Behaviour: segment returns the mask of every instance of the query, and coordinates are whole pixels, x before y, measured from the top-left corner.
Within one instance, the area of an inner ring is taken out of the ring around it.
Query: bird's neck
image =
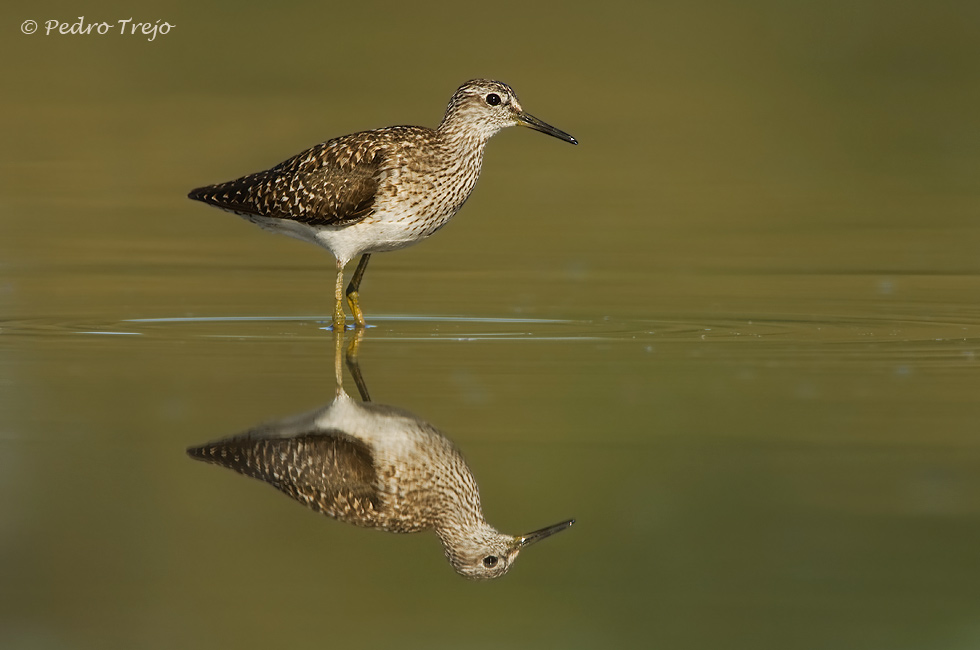
[[[435,531],[441,542],[446,555],[454,565],[459,565],[459,559],[471,553],[478,544],[489,535],[487,533],[498,534],[480,515],[477,519],[469,520],[462,519],[444,520],[435,526]]]
[[[482,158],[483,151],[488,141],[496,131],[483,128],[481,122],[468,120],[464,114],[457,112],[449,112],[445,117],[436,130],[441,141],[458,155]]]
[[[464,534],[468,531],[480,528],[488,525],[479,507],[468,507],[456,502],[455,506],[444,512],[442,516],[438,518],[434,525],[435,532],[442,539],[452,538]]]
[[[454,211],[460,207],[467,198],[475,186],[481,172],[485,147],[487,140],[476,133],[455,129],[437,131],[442,152],[441,163],[455,183],[453,190],[457,199],[455,204]]]
[[[434,529],[444,544],[451,543],[469,535],[473,531],[487,526],[482,510],[478,487],[468,471],[452,471],[453,478],[449,489],[440,489],[440,512],[434,522]]]

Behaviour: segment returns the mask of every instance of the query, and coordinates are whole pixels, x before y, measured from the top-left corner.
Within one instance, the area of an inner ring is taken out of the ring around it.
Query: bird
[[[358,367],[355,378],[363,400],[350,398],[339,381],[332,402],[319,409],[269,422],[241,434],[187,448],[190,458],[221,466],[269,484],[307,507],[346,523],[396,533],[409,533],[434,529],[454,570],[465,578],[477,580],[494,579],[507,573],[522,550],[575,524],[574,518],[522,535],[507,535],[488,524],[483,514],[477,482],[457,446],[433,426],[404,409],[370,402]]]
[[[427,238],[444,226],[461,208],[478,182],[487,141],[502,129],[513,126],[526,126],[577,146],[577,139],[524,111],[514,90],[504,82],[476,78],[461,85],[451,97],[440,125],[434,129],[416,126],[394,126],[351,134],[322,142],[272,167],[234,180],[197,188],[188,193],[189,198],[232,212],[268,231],[276,232],[327,248],[337,261],[332,329],[342,331],[347,323],[342,301],[345,293],[356,329],[367,326],[359,299],[359,288],[372,253],[399,250]],[[357,255],[361,256],[345,292],[343,286],[345,266]]]

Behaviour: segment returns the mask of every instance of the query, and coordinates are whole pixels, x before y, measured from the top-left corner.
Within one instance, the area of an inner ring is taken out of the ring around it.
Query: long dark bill
[[[530,533],[520,536],[519,547],[523,548],[571,527],[575,522],[574,518]]]
[[[579,142],[572,136],[552,126],[525,112],[518,113],[518,123],[522,125],[552,136],[575,145]]]

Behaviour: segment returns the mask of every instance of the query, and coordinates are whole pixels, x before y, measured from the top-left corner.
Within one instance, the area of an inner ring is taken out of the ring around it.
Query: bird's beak
[[[517,547],[522,548],[526,547],[539,541],[569,528],[575,523],[575,519],[571,519],[521,536],[517,540]]]
[[[548,124],[525,112],[522,111],[517,114],[517,124],[520,126],[525,126],[552,136],[575,145],[578,144],[577,140],[570,135]]]

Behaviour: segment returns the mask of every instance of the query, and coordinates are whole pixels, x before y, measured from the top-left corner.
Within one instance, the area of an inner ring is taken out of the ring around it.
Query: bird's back
[[[373,463],[372,450],[361,441],[340,431],[318,431],[313,433],[284,438],[263,438],[244,435],[209,443],[188,449],[188,454],[193,458],[229,468],[244,475],[264,481],[310,508],[349,523],[361,526],[386,528],[383,497],[379,490],[378,477]]]
[[[223,183],[197,188],[189,193],[189,197],[244,216],[255,216],[293,221],[312,226],[343,226],[358,222],[372,214],[385,180],[405,165],[404,152],[410,150],[431,150],[436,139],[434,131],[420,127],[399,126],[352,134],[326,141],[288,159],[272,168]]]

